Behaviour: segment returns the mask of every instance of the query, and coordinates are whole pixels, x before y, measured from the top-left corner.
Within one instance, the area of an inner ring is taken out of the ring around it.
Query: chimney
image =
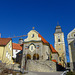
[[[1,37],[1,32],[0,34],[0,39]]]

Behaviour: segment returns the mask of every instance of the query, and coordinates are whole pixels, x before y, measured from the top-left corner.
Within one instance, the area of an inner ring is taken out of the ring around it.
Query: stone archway
[[[36,54],[36,52],[33,56],[33,60],[39,60],[39,54]]]
[[[27,60],[31,59],[31,55],[29,54],[27,54],[26,57]]]

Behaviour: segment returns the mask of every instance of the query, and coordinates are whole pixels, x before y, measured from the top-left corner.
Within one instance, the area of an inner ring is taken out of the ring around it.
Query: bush
[[[6,75],[10,74],[15,75],[23,75],[19,72],[13,71],[14,70],[4,69],[0,74],[1,75]]]
[[[65,75],[75,75],[75,72],[69,72]]]
[[[7,73],[8,74],[14,73],[13,72],[13,71],[6,68],[6,69],[3,70],[1,74]]]

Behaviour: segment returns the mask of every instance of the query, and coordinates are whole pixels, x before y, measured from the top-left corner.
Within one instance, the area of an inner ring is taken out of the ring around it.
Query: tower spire
[[[57,26],[59,26],[59,22],[57,20]]]

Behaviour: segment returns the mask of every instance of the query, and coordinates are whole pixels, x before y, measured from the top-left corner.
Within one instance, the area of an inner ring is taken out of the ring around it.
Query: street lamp
[[[23,60],[22,64],[23,64],[21,68],[21,71],[24,75],[24,72],[28,72],[24,70],[24,67],[27,65],[25,64],[26,58],[26,54],[23,54],[23,57],[22,62]]]

